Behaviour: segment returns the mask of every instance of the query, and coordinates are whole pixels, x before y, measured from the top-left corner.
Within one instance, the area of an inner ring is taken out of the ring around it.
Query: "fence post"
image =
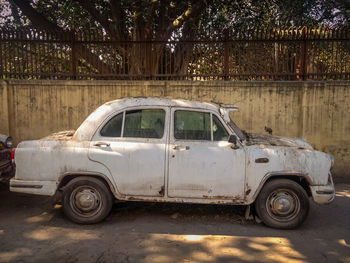
[[[307,31],[307,27],[305,26],[303,30],[302,36],[303,42],[303,46],[302,69],[302,80],[304,80],[304,82],[307,78],[307,38],[308,36]]]
[[[72,32],[71,35],[71,71],[72,79],[76,79],[77,77],[77,62],[76,49],[75,32]]]
[[[224,29],[223,33],[224,37],[224,73],[223,71],[224,76],[224,80],[228,80],[229,76],[229,57],[230,59],[229,52],[230,47],[229,38],[229,33],[228,29]]]
[[[2,46],[4,42],[2,40],[3,31],[1,32],[0,33],[0,79],[3,79],[5,74],[5,71],[3,65],[3,57],[6,56],[3,52],[2,47]]]

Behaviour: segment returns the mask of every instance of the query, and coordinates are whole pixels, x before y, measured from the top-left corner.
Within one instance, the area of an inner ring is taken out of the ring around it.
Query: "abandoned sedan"
[[[20,142],[15,153],[15,160],[17,167],[15,178],[10,181],[10,191],[61,197],[64,212],[68,218],[79,223],[95,223],[104,219],[109,213],[115,200],[194,203],[209,204],[254,205],[256,213],[266,225],[277,228],[295,228],[305,220],[309,209],[309,196],[318,204],[327,204],[334,199],[335,193],[330,170],[333,164],[333,156],[314,150],[304,139],[295,139],[265,135],[248,134],[240,130],[230,118],[230,112],[238,109],[233,106],[182,100],[153,98],[129,98],[108,102],[100,107],[88,117],[76,131],[61,132],[39,140]]]

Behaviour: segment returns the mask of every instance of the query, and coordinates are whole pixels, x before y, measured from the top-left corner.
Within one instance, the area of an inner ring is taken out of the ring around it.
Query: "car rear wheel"
[[[105,183],[96,178],[83,176],[85,177],[79,177],[71,180],[63,190],[63,210],[66,216],[71,220],[77,223],[86,224],[91,224],[100,222],[110,213],[113,203],[113,198],[111,193]]]
[[[255,203],[255,208],[258,215],[265,224],[271,227],[281,229],[292,229],[298,227],[306,219],[309,209],[309,199],[305,189],[297,183],[291,180],[285,179],[277,179],[269,182],[262,189]]]

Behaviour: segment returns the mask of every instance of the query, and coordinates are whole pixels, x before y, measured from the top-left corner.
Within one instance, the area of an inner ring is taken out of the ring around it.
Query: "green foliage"
[[[247,45],[226,46],[222,43],[212,44],[185,42],[192,39],[221,40],[236,36],[264,33],[260,29],[276,33],[276,29],[294,26],[304,26],[316,28],[323,25],[334,27],[350,25],[350,2],[346,0],[227,0],[220,1],[206,0],[82,0],[32,0],[26,1],[18,0],[0,1],[0,24],[3,29],[37,29],[44,32],[57,31],[59,38],[56,47],[51,43],[42,44],[42,50],[54,49],[58,55],[54,56],[42,56],[43,52],[35,46],[5,43],[1,52],[19,51],[13,63],[7,64],[14,68],[16,63],[26,65],[26,70],[37,65],[46,72],[79,73],[87,75],[93,74],[155,75],[165,73],[183,75],[191,74],[206,75],[223,75],[223,62],[224,52],[230,56],[229,73],[227,65],[225,74],[241,74],[247,72],[261,72],[267,69],[273,72],[294,72],[299,69],[301,62],[295,58],[300,56],[300,51],[285,44],[261,46]],[[106,45],[92,44],[76,44],[74,49],[69,39],[84,31],[84,40],[110,40]],[[138,41],[145,43],[152,40],[168,41],[177,40],[171,43],[159,42],[144,45],[134,44],[116,44],[120,41]],[[256,52],[261,52],[260,56],[265,62],[247,64],[242,61],[248,57],[254,58]],[[282,66],[276,66],[278,56],[287,61]]]
[[[231,0],[217,1],[145,0],[123,0],[119,1],[95,0],[86,1],[70,0],[31,0],[31,6],[48,20],[64,29],[93,29],[107,27],[100,20],[105,20],[111,29],[104,28],[107,32],[121,28],[125,37],[130,37],[134,29],[140,27],[147,31],[151,31],[154,38],[157,32],[164,30],[164,26],[179,22],[182,26],[180,19],[189,10],[195,11],[190,16],[183,18],[193,27],[200,27],[200,33],[211,32],[221,32],[225,27],[237,31],[264,27],[293,26],[348,25],[350,20],[350,2],[346,0],[282,0],[278,1],[272,0]],[[6,27],[13,27],[28,26],[30,22],[16,5],[11,1],[2,1],[0,5],[0,23]],[[201,7],[199,11],[195,10],[197,5]],[[88,6],[80,4],[85,1]],[[176,32],[176,26],[172,29]]]

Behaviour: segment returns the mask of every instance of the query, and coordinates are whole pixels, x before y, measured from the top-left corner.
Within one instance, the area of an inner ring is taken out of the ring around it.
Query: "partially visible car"
[[[14,175],[14,163],[12,162],[14,149],[13,148],[13,142],[11,137],[6,135],[0,134],[0,182],[2,181],[6,181]]]

